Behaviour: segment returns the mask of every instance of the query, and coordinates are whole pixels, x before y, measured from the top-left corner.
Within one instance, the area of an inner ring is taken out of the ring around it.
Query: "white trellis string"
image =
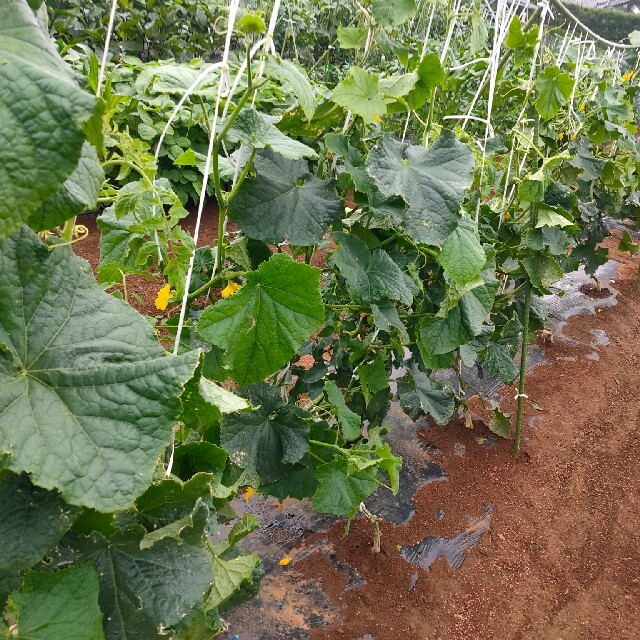
[[[209,142],[202,183],[193,240],[194,246],[190,259],[184,286],[184,290],[173,351],[174,356],[178,354],[181,336],[183,328],[195,256],[208,182],[215,142],[219,107],[225,88],[226,83],[228,87],[228,62],[232,35],[240,0],[230,0],[228,26],[221,66],[222,70],[217,92],[212,124],[210,131]],[[171,473],[174,459],[175,445],[175,431],[171,431],[170,454],[166,472],[168,478]],[[226,73],[227,79],[223,78]]]
[[[178,115],[186,101],[192,94],[203,82],[208,75],[212,72],[223,67],[223,63],[219,62],[208,65],[197,77],[194,81],[187,89],[175,107],[171,115],[165,125],[158,141],[154,155],[157,166],[161,149],[165,138],[173,122]],[[159,263],[162,263],[162,256],[158,234],[157,230],[154,230],[154,239],[158,254]],[[156,215],[156,205],[154,204],[152,210],[152,216]],[[153,185],[156,186],[156,178],[154,175]]]
[[[428,41],[429,41],[433,21],[437,5],[433,4],[430,15],[424,39],[420,59],[421,63],[426,54]],[[415,115],[415,112],[407,112],[407,114],[403,130],[402,141],[404,142],[405,140],[412,113]]]
[[[108,56],[113,30],[115,20],[115,16],[118,4],[118,0],[112,0],[110,15],[105,41],[102,59],[99,71],[99,73],[96,94],[99,98],[101,94],[102,85],[104,81]]]
[[[498,0],[495,19],[493,45],[490,57],[490,62],[488,67],[489,75],[489,81],[487,109],[484,143],[482,149],[482,160],[481,167],[480,184],[482,184],[486,157],[486,149],[489,138],[493,136],[493,128],[491,124],[491,118],[500,59],[500,51],[507,36],[509,27],[518,7],[514,2],[510,8],[505,0]],[[482,200],[478,199],[475,218],[476,224],[479,222],[480,201]]]
[[[458,21],[457,17],[460,10],[462,0],[457,0],[453,7],[453,15],[449,23],[442,52],[440,56],[440,62],[443,67],[446,60],[453,35],[453,33]]]

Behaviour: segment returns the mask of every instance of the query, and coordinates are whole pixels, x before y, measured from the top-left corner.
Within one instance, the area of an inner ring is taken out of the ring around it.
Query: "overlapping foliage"
[[[385,417],[393,400],[414,420],[426,416],[443,425],[460,413],[470,419],[466,367],[474,367],[509,384],[520,378],[520,410],[524,380],[514,358],[544,321],[543,297],[563,275],[583,265],[591,275],[606,260],[604,215],[638,215],[637,85],[614,64],[577,44],[557,57],[552,33],[512,17],[494,84],[484,89],[490,30],[477,3],[457,14],[440,5],[370,1],[337,30],[340,60],[352,63],[325,86],[298,64],[277,56],[239,68],[266,27],[258,15],[246,14],[236,32],[239,53],[229,66],[241,79],[214,115],[220,71],[205,74],[170,127],[164,125],[186,90],[206,68],[202,62],[113,60],[100,99],[86,91],[42,30],[42,6],[37,16],[25,0],[10,0],[0,7],[0,90],[12,87],[17,99],[0,107],[0,177],[6,201],[0,211],[0,389],[0,500],[6,516],[0,524],[0,589],[11,634],[36,638],[211,638],[222,628],[224,611],[256,593],[261,573],[258,557],[235,546],[258,525],[252,516],[236,517],[229,503],[244,485],[267,497],[310,499],[315,510],[351,518],[375,489],[397,491],[401,462],[385,441]],[[158,328],[177,334],[176,356],[166,355],[148,321],[104,290],[134,274],[160,273],[166,279],[162,301],[170,307]],[[206,165],[208,188],[219,206],[218,245],[197,248],[181,225],[187,201],[201,190]],[[72,253],[74,215],[100,203],[101,254],[97,285],[88,266]],[[77,46],[63,53],[95,94],[99,64],[95,54]],[[494,405],[488,428],[508,438],[514,421]],[[324,55],[310,47],[297,56],[304,62]],[[217,534],[219,523],[233,522],[226,539]],[[488,111],[491,122],[463,117]],[[621,248],[638,249],[627,233]],[[178,319],[179,303],[185,303],[184,327]],[[65,25],[72,38],[83,29]]]

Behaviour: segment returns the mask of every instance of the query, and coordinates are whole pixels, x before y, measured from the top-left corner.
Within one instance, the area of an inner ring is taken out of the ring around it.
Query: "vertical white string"
[[[111,10],[109,20],[103,53],[98,79],[96,94],[97,94],[98,98],[101,94],[102,85],[104,81],[108,56],[115,18],[118,0],[112,0]]]
[[[190,284],[192,276],[195,256],[204,205],[206,197],[209,175],[211,168],[212,157],[215,144],[218,115],[221,100],[228,86],[228,79],[229,75],[228,64],[232,35],[240,0],[230,0],[228,26],[221,66],[221,74],[217,92],[213,118],[211,125],[209,141],[203,179],[200,194],[193,240],[194,246],[190,259],[186,277],[180,313],[173,350],[174,357],[178,353],[186,312]],[[171,431],[170,454],[166,472],[167,478],[171,473],[174,459],[175,447],[175,431]]]

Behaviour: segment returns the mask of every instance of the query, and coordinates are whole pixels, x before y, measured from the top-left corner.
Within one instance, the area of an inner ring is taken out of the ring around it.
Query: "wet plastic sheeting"
[[[428,536],[415,545],[400,547],[401,555],[406,561],[427,571],[438,558],[444,557],[453,569],[459,569],[463,564],[466,550],[475,548],[484,534],[489,528],[493,508],[489,505],[483,515],[477,518],[467,516],[470,524],[468,528],[451,538],[434,537]]]

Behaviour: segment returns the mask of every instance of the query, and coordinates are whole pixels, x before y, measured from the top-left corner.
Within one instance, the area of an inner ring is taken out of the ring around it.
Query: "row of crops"
[[[5,612],[0,628],[6,638],[108,640],[165,638],[207,640],[224,629],[224,614],[256,594],[262,574],[259,557],[237,545],[259,525],[253,515],[236,516],[230,502],[244,490],[278,498],[310,499],[314,510],[352,519],[377,488],[397,492],[402,461],[385,441],[390,403],[396,401],[413,421],[425,416],[444,426],[458,414],[470,421],[469,384],[462,370],[470,366],[517,388],[518,414],[510,415],[489,399],[488,429],[520,446],[528,344],[545,322],[544,296],[563,275],[582,267],[591,275],[607,260],[605,219],[640,217],[637,32],[624,44],[604,42],[575,21],[559,0],[526,7],[511,1],[395,0],[224,4],[207,0],[98,2],[7,0],[0,4],[0,454],[0,594]],[[152,319],[130,308],[127,278],[159,273],[163,278]],[[101,260],[95,273],[73,251],[86,234],[75,216],[97,209]],[[208,201],[218,203],[217,243],[196,248]],[[181,224],[189,208],[198,216],[193,235]],[[637,246],[625,230],[619,248],[635,255]]]

